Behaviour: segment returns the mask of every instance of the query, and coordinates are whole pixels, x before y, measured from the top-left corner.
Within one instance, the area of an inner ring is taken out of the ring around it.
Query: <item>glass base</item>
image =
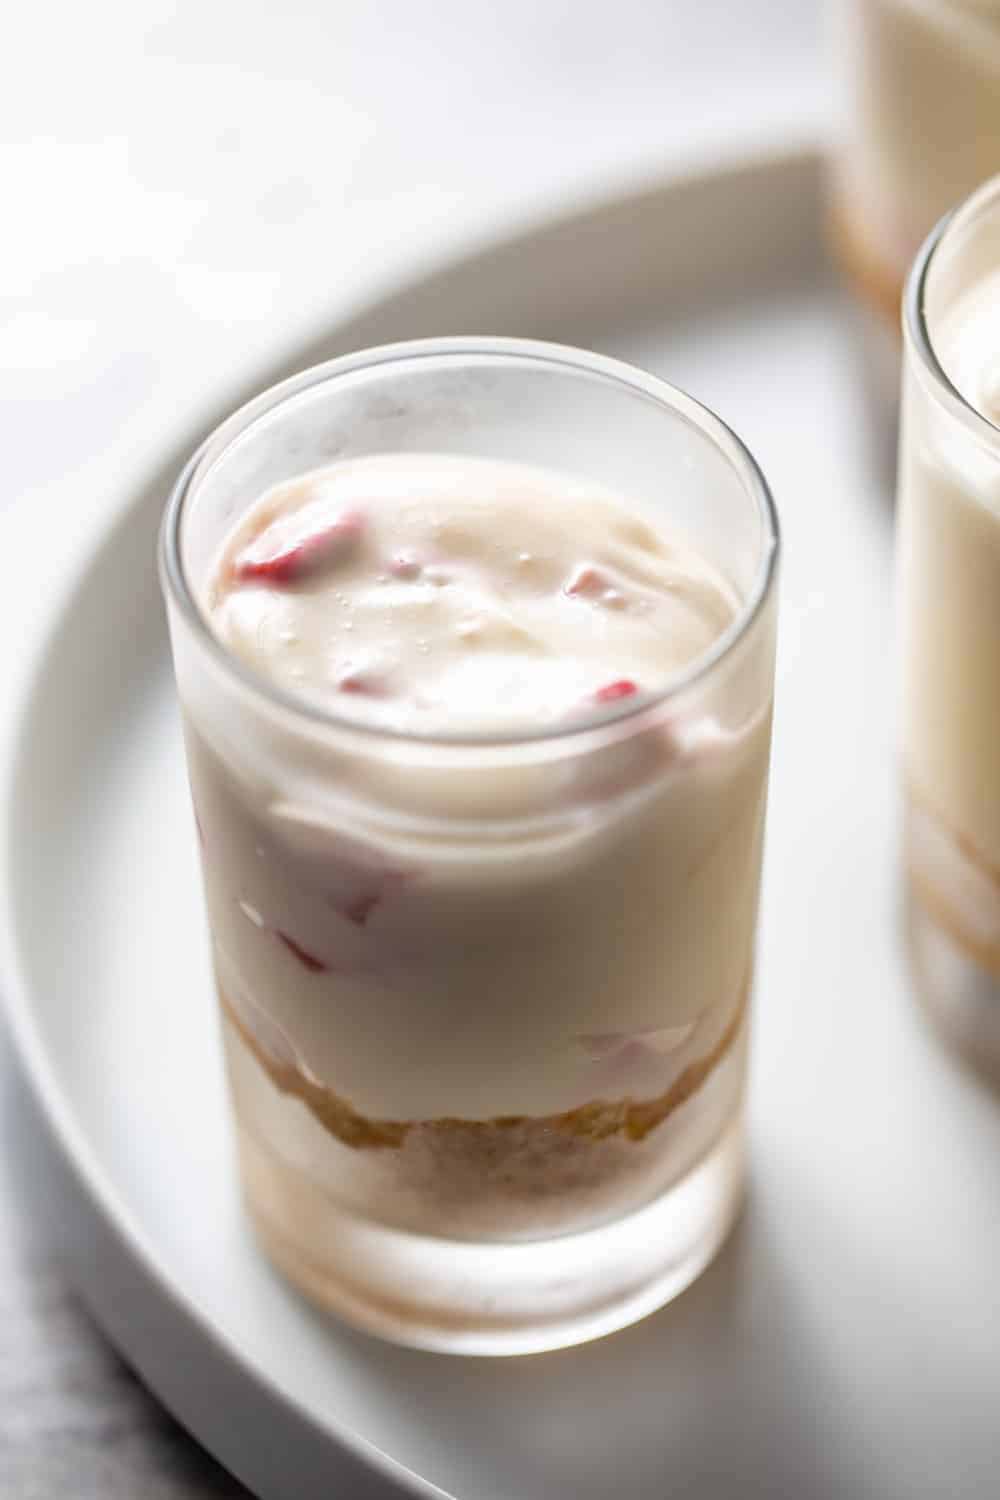
[[[308,1297],[360,1329],[401,1344],[438,1351],[475,1355],[514,1355],[560,1348],[597,1338],[641,1319],[683,1291],[713,1259],[735,1220],[742,1201],[745,1147],[742,1119],[738,1116],[698,1165],[662,1195],[631,1215],[596,1228],[543,1241],[509,1243],[457,1241],[390,1229],[335,1207],[321,1189],[241,1129],[239,1141],[245,1196],[260,1242],[273,1263]]]
[[[937,1030],[957,1052],[994,1086],[1000,1088],[1000,980],[976,962],[945,928],[938,924],[910,886],[907,895],[906,925],[911,958],[922,1004]]]

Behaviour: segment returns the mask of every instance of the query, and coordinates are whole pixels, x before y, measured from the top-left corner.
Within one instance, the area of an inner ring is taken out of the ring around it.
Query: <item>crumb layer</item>
[[[1000,979],[1000,941],[986,943],[972,931],[952,903],[943,896],[936,883],[929,879],[917,861],[911,856],[908,861],[908,877],[912,891],[936,925],[943,929],[955,944],[977,964],[993,976]],[[965,835],[949,827],[929,805],[911,786],[909,790],[910,798],[922,817],[929,819],[952,844],[959,857],[975,874],[977,879],[992,890],[1000,915],[1000,872]]]
[[[550,1139],[564,1137],[600,1142],[611,1138],[640,1143],[699,1090],[736,1041],[742,1025],[749,989],[748,983],[724,1032],[708,1053],[688,1064],[661,1095],[647,1100],[635,1100],[627,1096],[616,1100],[596,1099],[566,1112],[542,1116],[509,1115],[481,1121],[444,1117],[423,1121],[375,1119],[360,1115],[345,1098],[305,1075],[298,1068],[275,1059],[254,1037],[220,989],[220,1002],[226,1017],[280,1092],[300,1099],[317,1121],[343,1144],[354,1149],[401,1148],[413,1132],[472,1141],[494,1142],[505,1137],[523,1139],[527,1131]]]
[[[866,240],[856,220],[841,202],[833,205],[827,215],[828,237],[836,259],[867,305],[876,311],[898,337],[900,333],[902,299],[905,276],[877,255]]]

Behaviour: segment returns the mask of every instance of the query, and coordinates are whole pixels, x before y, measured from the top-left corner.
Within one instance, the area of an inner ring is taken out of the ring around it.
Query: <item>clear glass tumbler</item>
[[[1000,426],[1000,405],[988,395],[996,386],[997,352],[988,334],[979,377],[983,401],[959,390],[951,347],[958,334],[978,339],[977,320],[963,322],[966,299],[992,275],[1000,277],[1000,179],[996,177],[932,232],[911,272],[905,299],[903,418],[900,454],[900,575],[903,633],[906,856],[910,940],[921,994],[947,1035],[980,1066],[1000,1080]]]
[[[839,258],[862,300],[885,318],[897,338],[901,297],[906,273],[925,236],[939,218],[1000,167],[1000,4],[995,0],[836,0],[833,11],[846,108],[842,143],[833,160],[832,231]]]
[[[720,420],[684,394],[624,364],[575,350],[514,340],[449,339],[398,345],[352,355],[308,371],[264,394],[223,423],[183,472],[166,511],[161,558],[198,830],[245,1199],[263,1247],[294,1284],[356,1325],[400,1342],[449,1351],[506,1354],[559,1346],[601,1335],[646,1314],[685,1287],[717,1252],[741,1201],[747,1027],[768,769],[776,610],[777,521],[767,487],[751,455]],[[553,731],[485,737],[443,733],[429,739],[346,721],[286,696],[225,652],[199,609],[200,587],[234,518],[275,482],[343,458],[421,452],[516,461],[612,489],[638,513],[669,524],[727,577],[740,603],[732,623],[707,652],[652,699]]]

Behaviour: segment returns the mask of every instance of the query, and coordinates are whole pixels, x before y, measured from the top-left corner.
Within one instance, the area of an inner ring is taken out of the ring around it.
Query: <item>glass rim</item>
[[[937,253],[952,235],[973,223],[982,211],[991,207],[1000,208],[1000,173],[988,180],[940,219],[925,239],[909,271],[903,296],[903,323],[907,346],[916,357],[918,367],[934,395],[945,409],[981,441],[1000,453],[1000,426],[988,417],[960,391],[942,365],[928,324],[926,308],[929,278],[935,265]]]
[[[754,456],[735,432],[713,411],[672,384],[626,362],[564,344],[508,337],[457,336],[408,340],[370,347],[322,362],[272,385],[239,407],[213,429],[184,465],[168,497],[159,533],[158,556],[161,585],[212,660],[250,696],[317,729],[426,747],[500,748],[578,739],[647,716],[709,676],[741,643],[761,613],[773,588],[780,551],[780,525],[771,490]],[[188,580],[181,553],[181,537],[189,498],[215,465],[246,432],[285,403],[308,390],[383,365],[440,357],[527,361],[603,378],[679,414],[703,432],[729,460],[756,506],[762,529],[760,553],[749,590],[726,629],[688,665],[671,675],[660,691],[644,694],[613,713],[601,712],[564,724],[500,732],[409,730],[339,714],[294,696],[236,657],[215,635]]]
[[[979,46],[985,46],[990,54],[996,53],[998,49],[998,39],[995,26],[996,0],[991,0],[986,4],[976,4],[976,0],[938,0],[911,0],[916,9],[940,18],[966,41],[974,41]]]

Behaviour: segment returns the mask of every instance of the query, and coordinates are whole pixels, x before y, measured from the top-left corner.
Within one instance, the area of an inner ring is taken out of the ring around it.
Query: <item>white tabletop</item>
[[[37,0],[19,11],[0,53],[0,389],[5,461],[0,507],[51,504],[55,524],[72,474],[84,485],[114,450],[129,451],[151,407],[183,407],[273,349],[422,265],[516,225],[671,170],[808,136],[822,128],[827,106],[816,5],[809,0],[524,0],[440,0],[420,6],[409,0],[286,0],[281,6],[221,0],[102,0],[62,7]],[[242,1493],[145,1395],[78,1311],[33,1221],[30,1197],[14,1167],[31,1153],[28,1126],[0,1040],[0,1490],[6,1499],[180,1500]],[[0,570],[26,565],[1,542]]]

